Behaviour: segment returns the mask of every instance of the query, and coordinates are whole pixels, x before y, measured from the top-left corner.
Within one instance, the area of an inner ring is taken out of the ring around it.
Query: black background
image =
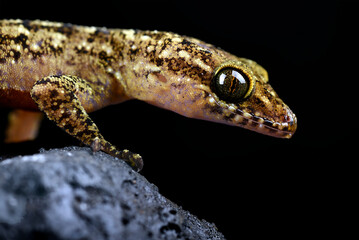
[[[347,232],[341,226],[351,227],[350,221],[342,225],[346,218],[345,213],[350,213],[351,193],[358,190],[350,188],[354,179],[353,166],[357,156],[358,134],[357,88],[358,76],[356,52],[358,25],[354,1],[241,1],[121,1],[52,1],[0,2],[1,19],[37,19],[67,22],[83,25],[170,31],[195,37],[220,47],[238,56],[255,60],[268,70],[271,85],[296,114],[298,119],[298,130],[291,140],[276,139],[238,128],[186,118],[171,112],[154,107],[140,101],[132,101],[106,108],[91,114],[105,137],[115,145],[133,150],[144,156],[145,166],[141,173],[151,182],[158,186],[163,195],[200,218],[215,223],[219,230],[230,240],[246,236],[300,237],[340,234]],[[20,144],[0,145],[0,157],[36,153],[40,149],[80,144],[47,120],[44,120],[38,140]],[[1,110],[0,129],[2,139],[7,119],[6,110]]]

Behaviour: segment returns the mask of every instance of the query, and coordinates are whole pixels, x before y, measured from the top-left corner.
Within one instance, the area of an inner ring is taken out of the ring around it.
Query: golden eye
[[[232,67],[225,67],[216,72],[216,73],[212,80],[211,84],[211,88],[214,93],[222,100],[234,103],[240,102],[250,95],[251,91],[252,91],[253,87],[249,78],[244,72],[239,69]]]

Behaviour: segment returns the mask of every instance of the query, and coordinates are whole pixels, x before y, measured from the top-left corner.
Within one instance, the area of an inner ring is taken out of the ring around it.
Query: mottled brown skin
[[[139,99],[189,117],[209,120],[242,127],[276,137],[290,138],[296,129],[296,117],[277,95],[268,83],[267,72],[259,65],[253,61],[235,56],[196,39],[166,32],[111,29],[77,26],[66,24],[41,21],[4,20],[0,22],[0,106],[36,111],[41,110],[50,119],[67,132],[95,150],[102,150],[120,158],[124,158],[136,169],[142,169],[142,157],[127,150],[120,151],[104,139],[96,126],[87,114],[108,105],[122,102],[131,99]],[[224,66],[238,69],[250,81],[248,93],[241,101],[229,102],[219,98],[211,85],[214,77]]]

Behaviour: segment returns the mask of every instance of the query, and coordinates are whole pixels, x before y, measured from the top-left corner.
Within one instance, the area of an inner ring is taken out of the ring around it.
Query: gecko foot
[[[119,150],[110,143],[106,141],[99,149],[115,157],[123,160],[132,167],[132,168],[138,172],[142,170],[144,164],[142,158],[139,154],[133,153],[130,151],[126,149],[121,151],[122,150]],[[94,141],[92,145],[91,143],[91,147],[95,147],[95,149],[93,148],[94,151],[98,149],[99,145],[100,144],[96,141]]]

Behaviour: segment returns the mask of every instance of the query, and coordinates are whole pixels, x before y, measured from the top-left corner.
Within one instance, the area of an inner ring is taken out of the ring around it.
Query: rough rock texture
[[[199,219],[182,209],[161,195],[155,186],[150,183],[142,176],[131,169],[127,164],[101,152],[93,153],[87,148],[78,148],[74,147],[47,151],[31,156],[17,157],[0,162],[0,239],[119,239],[123,240],[130,239],[138,240],[143,239],[224,239],[223,235],[219,233],[214,225]]]

